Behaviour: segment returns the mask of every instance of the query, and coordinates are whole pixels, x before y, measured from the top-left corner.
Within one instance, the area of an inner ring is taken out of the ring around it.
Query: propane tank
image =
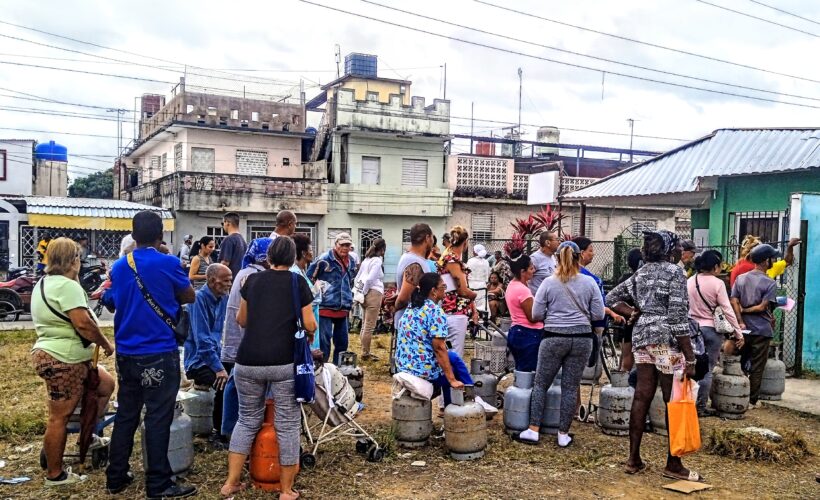
[[[600,380],[600,378],[603,372],[603,369],[600,357],[599,356],[596,363],[593,367],[585,366],[582,373],[581,384],[584,385],[593,385],[593,381],[596,385]]]
[[[444,415],[445,443],[453,460],[472,460],[482,457],[487,444],[487,427],[484,409],[474,401],[474,387],[470,385],[465,385],[463,390],[457,390],[451,389],[451,404],[446,407]]]
[[[721,418],[734,419],[741,419],[748,408],[750,400],[750,383],[747,377],[743,374],[740,363],[740,356],[722,356],[722,370],[714,372],[710,396],[712,401],[712,406]]]
[[[363,395],[363,381],[364,373],[362,368],[357,365],[357,354],[350,351],[345,351],[340,353],[339,358],[339,371],[348,379],[350,386],[354,389],[356,402],[361,402]]]
[[[561,388],[561,369],[554,379],[552,385],[548,388],[545,407],[540,426],[540,434],[557,434],[560,420],[561,402],[562,389]]]
[[[500,321],[499,327],[502,332],[508,332],[511,327],[512,319],[507,317],[502,317]]]
[[[182,403],[186,414],[190,417],[194,435],[210,435],[213,429],[213,413],[215,392],[211,387],[194,385],[187,393],[196,397],[185,399]]]
[[[600,392],[597,413],[596,422],[601,428],[604,434],[620,436],[625,436],[629,434],[629,420],[634,393],[634,389],[628,385],[628,373],[621,371],[612,371],[610,376],[611,384],[604,385]]]
[[[781,400],[782,395],[785,390],[785,381],[786,367],[783,361],[773,358],[769,358],[765,366],[758,397],[762,400]]]
[[[397,444],[404,448],[418,448],[424,446],[433,430],[432,415],[432,405],[430,400],[414,398],[406,391],[398,398],[394,398],[392,402],[392,424]]]
[[[529,425],[529,420],[531,395],[534,379],[534,372],[514,371],[514,383],[505,391],[504,398],[504,405],[503,420],[506,431],[511,434],[521,432],[527,429]]]
[[[177,402],[175,407],[174,418],[171,425],[169,438],[168,457],[172,472],[176,476],[184,476],[189,470],[193,464],[194,460],[194,451],[192,425],[190,417],[184,413],[182,404]],[[141,441],[143,463],[147,465],[148,461],[144,428],[144,423],[142,426]]]
[[[652,400],[649,411],[649,416],[652,427],[655,432],[664,436],[668,435],[668,430],[666,420],[666,416],[667,408],[663,398],[663,394],[659,385]]]
[[[280,478],[279,447],[274,426],[274,404],[272,399],[266,399],[265,406],[264,421],[254,440],[251,450],[249,471],[254,487],[267,491],[281,491]]]
[[[493,406],[498,407],[497,383],[497,379],[490,371],[490,361],[474,358],[471,361],[471,367],[470,374],[473,380],[475,389],[475,395],[481,397],[484,401]]]

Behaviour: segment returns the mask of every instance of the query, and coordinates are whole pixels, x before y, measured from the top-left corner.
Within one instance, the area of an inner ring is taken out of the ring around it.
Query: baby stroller
[[[386,289],[380,306],[379,317],[376,324],[374,333],[379,334],[384,334],[389,333],[394,330],[393,319],[395,308],[395,301],[397,294],[397,290],[394,286]]]
[[[362,406],[356,401],[354,390],[335,365],[328,363],[318,364],[315,370],[316,386],[315,400],[311,405],[301,404],[302,420],[302,430],[306,443],[306,450],[301,455],[300,462],[303,467],[310,468],[316,465],[316,456],[319,446],[337,439],[352,438],[356,440],[356,451],[367,455],[367,460],[371,462],[381,461],[385,455],[385,449],[378,444],[374,438],[355,422],[354,418]]]

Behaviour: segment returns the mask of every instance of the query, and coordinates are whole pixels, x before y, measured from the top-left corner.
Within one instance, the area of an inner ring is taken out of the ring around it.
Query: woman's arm
[[[538,321],[533,318],[533,310],[534,298],[531,296],[523,300],[520,304],[522,310],[530,323],[534,323]]]
[[[446,345],[446,340],[443,338],[435,338],[431,340],[436,359],[451,387],[457,389],[463,387],[463,383],[456,380],[451,364],[450,364],[448,351]]]
[[[536,322],[540,322],[544,320],[546,313],[546,292],[548,287],[547,280],[544,280],[539,287],[535,295],[531,312],[532,321]]]
[[[407,266],[403,274],[402,280],[399,286],[395,302],[395,309],[399,310],[407,307],[410,301],[412,293],[415,290],[424,271],[419,264],[414,263]]]
[[[80,307],[67,311],[68,316],[74,329],[84,338],[96,344],[102,348],[108,357],[113,353],[114,349],[110,342],[101,332],[97,324],[92,318],[87,308]]]
[[[592,280],[587,280],[587,282],[592,281],[591,286],[587,285],[591,294],[589,305],[590,309],[589,311],[591,322],[600,321],[605,319],[605,308],[603,296],[596,283]],[[572,286],[570,283],[568,286]]]
[[[247,302],[243,297],[240,302],[239,310],[236,317],[237,322],[241,328],[247,328]]]
[[[718,279],[715,284],[716,292],[716,300],[717,304],[723,311],[730,324],[735,328],[735,337],[742,337],[739,322],[728,296],[724,283]]]
[[[302,308],[302,325],[306,332],[308,337],[309,343],[313,342],[314,333],[316,329],[317,325],[316,320],[313,313],[313,304],[311,303]]]
[[[204,275],[197,274],[198,270],[199,270],[201,257],[197,255],[193,257],[189,271],[189,280],[203,280],[207,277]]]
[[[472,300],[476,298],[477,294],[469,288],[467,281],[467,277],[462,270],[460,264],[455,262],[451,262],[447,264],[446,268],[449,273],[456,282],[456,291],[459,296]]]

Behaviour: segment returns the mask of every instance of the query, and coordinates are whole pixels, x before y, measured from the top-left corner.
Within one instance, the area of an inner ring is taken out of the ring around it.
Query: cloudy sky
[[[118,146],[116,108],[124,109],[122,129],[126,144],[133,137],[132,112],[137,97],[145,93],[168,93],[183,73],[228,75],[221,85],[242,88],[244,79],[265,79],[278,94],[294,93],[303,79],[308,99],[336,75],[335,46],[339,44],[341,53],[362,52],[379,55],[379,76],[413,80],[412,94],[428,98],[443,97],[443,64],[447,65],[447,98],[452,101],[452,132],[469,134],[471,102],[475,105],[476,135],[499,134],[504,124],[518,122],[518,67],[523,71],[522,121],[525,137],[534,139],[538,125],[561,127],[561,142],[629,147],[629,117],[635,120],[634,148],[663,151],[723,127],[820,126],[820,66],[813,62],[820,51],[820,2],[809,0],[708,0],[712,3],[768,20],[753,19],[695,0],[650,0],[523,1],[481,0],[525,13],[508,12],[476,1],[309,0],[352,13],[347,14],[296,0],[225,2],[142,1],[137,4],[120,0],[75,2],[3,0],[0,15],[0,138],[32,138],[40,141],[55,140],[69,147],[72,175],[83,175],[110,166]],[[698,57],[655,47],[649,43],[703,56]],[[809,19],[800,19],[767,7],[763,3]],[[764,100],[754,100],[728,94],[740,94]],[[642,41],[644,45],[606,34]],[[570,27],[533,16],[578,26]],[[412,31],[397,24],[429,32]]]

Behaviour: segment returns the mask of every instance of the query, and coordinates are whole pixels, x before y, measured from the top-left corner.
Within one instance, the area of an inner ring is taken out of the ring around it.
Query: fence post
[[[804,315],[805,289],[808,228],[808,221],[802,220],[800,226],[800,236],[802,243],[800,247],[799,259],[797,301],[797,322],[795,332],[794,376],[798,378],[802,376],[802,357],[803,337]]]

